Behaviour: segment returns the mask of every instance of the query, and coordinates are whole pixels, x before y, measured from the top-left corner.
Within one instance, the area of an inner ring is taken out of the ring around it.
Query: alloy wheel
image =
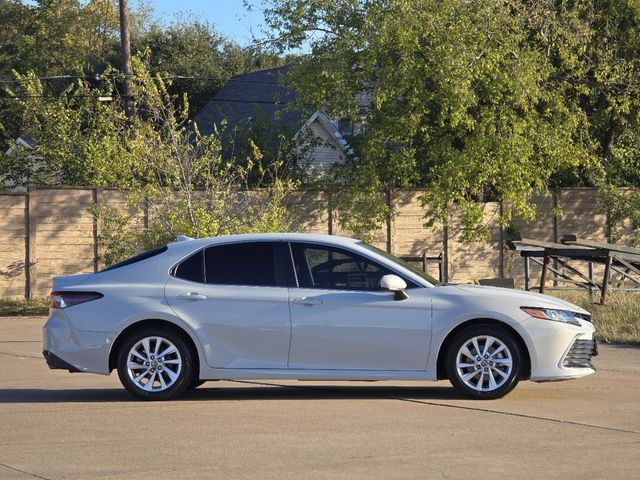
[[[489,335],[477,335],[464,342],[457,352],[455,365],[457,374],[461,381],[468,387],[479,392],[490,392],[500,388],[508,381],[513,369],[513,360],[512,353],[504,342],[499,339]]]
[[[172,387],[180,377],[183,365],[183,361],[178,348],[169,340],[161,336],[149,336],[141,339],[131,347],[127,355],[126,362],[127,373],[134,385],[147,392],[162,392]]]

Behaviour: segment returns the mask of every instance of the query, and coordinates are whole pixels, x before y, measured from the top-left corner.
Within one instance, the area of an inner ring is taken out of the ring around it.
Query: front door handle
[[[301,298],[296,298],[292,300],[292,303],[297,304],[311,306],[315,305],[319,305],[323,303],[323,301],[316,298],[303,297]]]
[[[196,292],[191,292],[187,294],[178,294],[177,297],[180,300],[188,300],[195,301],[206,300],[208,296],[200,294]]]

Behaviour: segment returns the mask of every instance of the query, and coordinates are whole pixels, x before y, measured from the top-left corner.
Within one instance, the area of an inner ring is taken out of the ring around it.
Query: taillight
[[[98,299],[103,297],[102,293],[95,292],[73,291],[53,291],[49,298],[49,304],[50,308],[56,308],[58,309],[65,308]]]

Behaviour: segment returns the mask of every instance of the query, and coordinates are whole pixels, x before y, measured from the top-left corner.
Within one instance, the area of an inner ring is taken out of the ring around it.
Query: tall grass
[[[40,315],[44,315],[48,314],[49,309],[47,300],[38,298],[30,300],[5,298],[6,299],[0,299],[0,316],[19,316]]]
[[[550,290],[544,293],[566,300],[583,308],[591,313],[599,340],[609,343],[627,343],[640,345],[640,292],[613,292],[608,295],[605,305],[590,302],[586,291],[558,291]],[[599,294],[594,292],[594,301],[599,301]]]

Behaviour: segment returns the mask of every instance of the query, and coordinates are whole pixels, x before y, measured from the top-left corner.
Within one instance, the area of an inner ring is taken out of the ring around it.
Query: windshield
[[[357,245],[361,246],[382,256],[394,263],[409,270],[427,281],[433,285],[436,286],[441,283],[436,279],[427,273],[415,267],[410,263],[405,261],[390,254],[385,251],[364,242],[358,242]]]

